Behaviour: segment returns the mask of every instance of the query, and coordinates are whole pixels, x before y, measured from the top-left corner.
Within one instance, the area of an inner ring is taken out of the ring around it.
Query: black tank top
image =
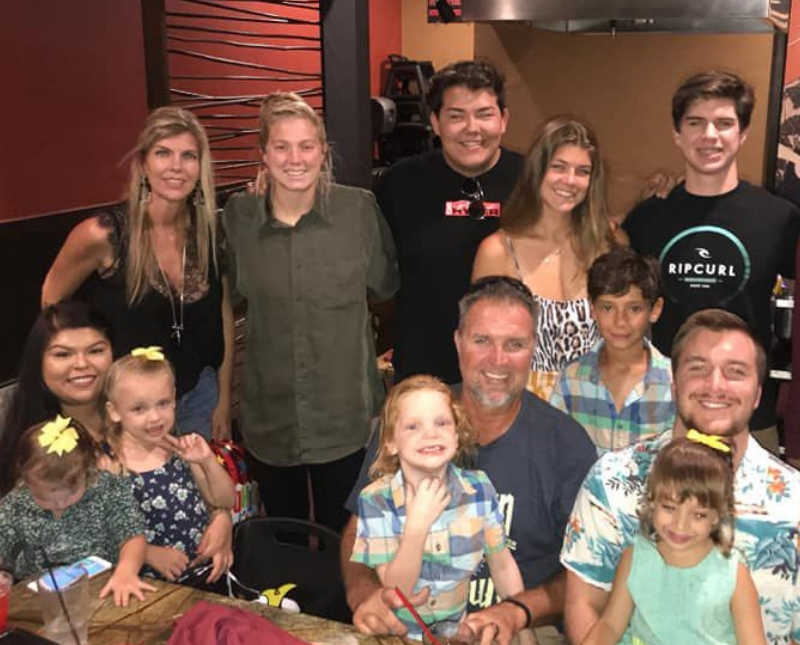
[[[209,260],[208,288],[196,268],[197,253],[191,242],[193,234],[188,235],[185,285],[186,291],[183,312],[183,328],[180,345],[172,335],[173,311],[164,285],[153,285],[138,303],[131,307],[127,306],[125,290],[125,262],[127,255],[127,229],[125,223],[126,212],[124,208],[119,208],[97,215],[99,223],[109,230],[109,237],[116,259],[115,264],[102,275],[93,273],[75,296],[86,301],[106,317],[112,326],[112,345],[115,358],[119,358],[137,347],[154,345],[161,346],[175,371],[178,397],[193,388],[202,369],[207,366],[217,369],[222,361],[224,353],[223,328],[221,311],[222,287],[219,269]],[[172,290],[176,318],[180,320],[180,295]],[[217,258],[222,261],[223,253],[218,249]],[[190,284],[193,270],[195,281]]]

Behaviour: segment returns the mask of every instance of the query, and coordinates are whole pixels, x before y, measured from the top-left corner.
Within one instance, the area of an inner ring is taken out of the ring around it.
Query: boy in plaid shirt
[[[427,586],[431,588],[427,604],[418,608],[422,618],[437,636],[455,636],[465,609],[470,578],[485,554],[495,586],[502,598],[524,590],[520,571],[508,547],[496,491],[484,472],[459,469],[450,462],[474,447],[474,433],[447,386],[432,376],[415,376],[404,380],[394,387],[388,396],[381,415],[381,446],[370,473],[378,478],[362,490],[359,499],[358,527],[351,559],[375,568],[383,586],[399,588],[407,597]],[[406,609],[400,609],[398,615],[408,628],[408,637],[422,639],[422,631]]]
[[[597,448],[599,455],[622,448],[672,427],[675,416],[675,407],[672,399],[670,362],[650,342],[646,336],[651,324],[658,320],[663,306],[659,265],[655,259],[643,257],[628,247],[618,247],[594,260],[588,274],[588,289],[592,312],[603,340],[585,355],[565,367],[551,396],[550,404],[570,415],[583,426]]]

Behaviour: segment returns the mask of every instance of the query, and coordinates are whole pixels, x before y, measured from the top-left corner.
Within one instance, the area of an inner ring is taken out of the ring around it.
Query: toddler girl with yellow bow
[[[230,510],[234,502],[234,485],[203,437],[194,433],[176,437],[172,434],[175,424],[175,382],[173,370],[159,347],[137,348],[114,363],[107,372],[103,390],[103,399],[106,417],[106,435],[111,461],[100,459],[103,465],[129,476],[135,498],[145,518],[147,545],[145,561],[150,572],[169,580],[181,581],[187,569],[204,560],[211,560],[207,582],[215,582],[232,563]],[[227,518],[213,515],[217,512]]]
[[[126,480],[95,469],[95,444],[88,432],[75,420],[59,417],[33,426],[20,435],[14,462],[14,476],[18,483],[0,502],[0,568],[11,571],[16,579],[37,575],[51,566],[72,564],[85,557],[95,555],[117,564],[111,577],[100,593],[101,598],[113,593],[115,604],[126,606],[132,594],[143,600],[143,591],[155,589],[137,577],[145,555],[144,520],[134,501],[130,485]]]

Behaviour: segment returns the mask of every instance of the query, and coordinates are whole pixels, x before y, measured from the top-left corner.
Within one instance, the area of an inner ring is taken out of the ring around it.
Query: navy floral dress
[[[145,518],[146,524],[145,536],[148,543],[157,546],[169,546],[184,552],[190,560],[194,558],[196,550],[209,520],[207,508],[196,485],[189,465],[175,454],[162,466],[153,470],[131,474],[134,495]],[[158,577],[162,577],[148,566],[145,573]]]

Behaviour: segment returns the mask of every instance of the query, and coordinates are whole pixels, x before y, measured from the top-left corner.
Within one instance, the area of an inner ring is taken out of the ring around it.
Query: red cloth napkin
[[[309,645],[305,642],[291,635],[262,616],[244,610],[200,600],[189,611],[176,621],[175,628],[167,645],[246,645],[258,643],[267,643],[271,645]]]

